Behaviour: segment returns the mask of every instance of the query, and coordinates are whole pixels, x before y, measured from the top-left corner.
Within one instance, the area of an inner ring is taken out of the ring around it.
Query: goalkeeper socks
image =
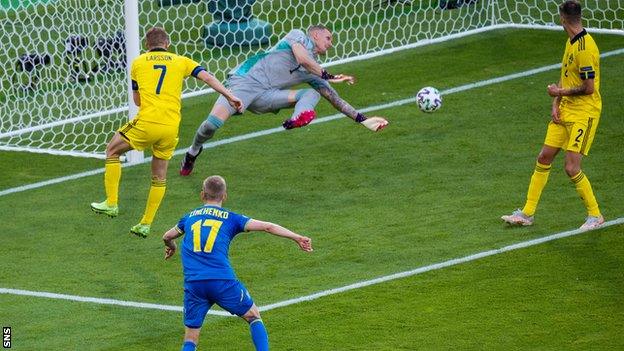
[[[254,344],[256,351],[269,351],[268,335],[262,320],[260,319],[256,319],[249,323],[252,340]]]
[[[152,223],[156,213],[164,196],[166,188],[166,180],[152,179],[151,185],[144,214],[144,215],[140,222],[142,224],[146,224],[150,225]]]
[[[181,351],[194,351],[196,350],[196,346],[193,342],[189,341],[185,341],[182,347]]]
[[[527,194],[527,199],[524,207],[522,210],[523,213],[528,216],[533,216],[536,210],[542,191],[546,185],[551,167],[551,165],[546,165],[536,162],[536,166],[531,179]]]
[[[121,174],[121,166],[120,161],[118,156],[113,157],[107,157],[105,163],[105,170],[104,181],[106,196],[107,197],[106,201],[107,205],[112,206],[116,206],[118,203],[118,192]]]
[[[194,137],[193,143],[188,151],[192,156],[196,156],[199,153],[202,146],[206,141],[212,138],[216,131],[218,129],[225,123],[214,115],[210,114],[207,118],[199,127]]]
[[[309,110],[313,110],[317,104],[320,98],[320,94],[316,90],[312,89],[302,89],[297,91],[295,98],[297,102],[296,101],[295,108],[293,114],[290,118],[295,118],[305,111]]]
[[[597,217],[601,215],[600,213],[598,204],[593,192],[591,185],[588,179],[581,170],[578,174],[570,178],[575,185],[577,193],[579,194],[585,205],[587,209],[589,216],[593,216]]]

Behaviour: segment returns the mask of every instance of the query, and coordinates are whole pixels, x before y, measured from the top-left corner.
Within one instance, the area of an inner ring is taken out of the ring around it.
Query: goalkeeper
[[[302,30],[292,30],[269,51],[252,56],[232,71],[226,83],[234,95],[242,100],[243,108],[240,113],[246,110],[259,114],[278,111],[284,108],[294,108],[293,116],[282,123],[285,130],[302,127],[310,123],[316,116],[314,108],[322,95],[338,110],[360,124],[373,131],[382,130],[388,123],[384,118],[365,116],[340,97],[329,83],[345,82],[352,85],[355,81],[354,77],[340,74],[332,75],[321,67],[318,61],[318,55],[324,55],[332,46],[332,33],[324,26],[318,25],[309,27],[307,35]],[[180,174],[186,176],[192,172],[195,160],[202,151],[202,145],[213,136],[229,117],[237,112],[224,97],[220,96],[206,119],[197,130],[192,144],[186,153],[181,165]],[[291,90],[290,88],[302,83],[308,83],[312,89]]]

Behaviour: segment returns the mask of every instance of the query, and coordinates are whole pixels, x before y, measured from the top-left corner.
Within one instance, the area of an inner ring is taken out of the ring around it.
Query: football
[[[435,88],[431,87],[423,87],[416,95],[417,103],[421,111],[426,112],[432,112],[438,110],[442,105],[442,98],[439,91]]]

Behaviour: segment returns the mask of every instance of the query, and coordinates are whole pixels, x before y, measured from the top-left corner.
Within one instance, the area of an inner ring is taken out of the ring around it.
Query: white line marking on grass
[[[259,307],[260,311],[267,311],[273,309],[300,303],[301,302],[315,300],[319,298],[344,292],[361,288],[411,276],[460,264],[503,253],[536,245],[551,241],[584,233],[589,232],[584,230],[576,229],[547,236],[510,245],[497,249],[490,250],[426,266],[407,271],[401,272],[364,281],[337,288],[326,290],[309,295]],[[624,223],[624,216],[617,219],[605,222],[601,228],[603,228]]]
[[[16,289],[0,288],[0,294],[9,294],[14,295],[38,297],[54,299],[68,300],[78,302],[86,302],[99,304],[150,309],[169,311],[182,312],[184,307],[178,306],[168,305],[148,303],[128,301],[104,298],[99,298],[62,294],[46,292],[32,291]],[[222,316],[231,316],[227,311],[212,311],[212,310],[207,313]]]
[[[441,91],[442,96],[507,81],[540,73],[559,68],[561,64],[553,64],[538,68],[495,78],[471,83]],[[7,189],[0,191],[0,196],[4,196],[10,194],[34,189],[71,180],[77,179],[105,172],[103,168],[76,174]],[[213,148],[219,146],[285,131],[282,127],[277,127],[220,140],[204,144],[204,149]],[[360,109],[363,113],[381,110],[399,106],[415,102],[417,98],[413,97],[384,104],[375,105]],[[314,120],[312,124],[322,123],[345,117],[340,113],[332,115]],[[624,54],[624,48],[611,51],[601,54],[601,57],[606,57]],[[151,156],[138,163],[124,166],[128,167],[140,164],[151,162]],[[185,153],[187,149],[179,149],[173,155],[179,155]]]
[[[547,242],[588,232],[579,229],[575,229],[502,247],[502,248],[485,251],[470,255],[410,270],[355,283],[341,287],[322,291],[312,294],[258,307],[262,312],[320,298],[369,286],[416,275],[460,264],[503,253],[533,246]],[[4,288],[0,288],[0,294],[7,294],[69,300],[79,302],[86,302],[109,305],[181,312],[183,308],[179,306],[157,304],[80,296]],[[624,216],[613,220],[605,222],[601,228],[604,228],[624,223]],[[228,312],[210,310],[209,314],[221,316],[232,316]]]

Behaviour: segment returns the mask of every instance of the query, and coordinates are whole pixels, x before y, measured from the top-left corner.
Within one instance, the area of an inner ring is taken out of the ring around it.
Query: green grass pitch
[[[201,179],[212,174],[224,175],[230,186],[228,208],[261,219],[272,220],[314,238],[315,252],[301,253],[293,243],[260,233],[239,236],[232,244],[231,260],[258,305],[262,306],[577,228],[584,221],[585,209],[564,172],[561,156],[556,160],[532,228],[507,228],[498,218],[523,204],[529,179],[548,123],[550,101],[545,85],[558,80],[557,69],[447,95],[439,112],[422,114],[414,103],[374,112],[388,118],[391,125],[375,135],[345,118],[205,150],[191,178],[177,176],[178,155],[170,164],[167,193],[153,225],[153,235],[142,241],[126,232],[141,217],[149,184],[149,164],[123,168],[120,198],[121,215],[113,220],[90,213],[88,203],[104,199],[102,174],[1,196],[0,288],[15,289],[181,306],[182,280],[179,256],[165,263],[160,235],[197,203]],[[263,312],[273,350],[624,350],[624,270],[624,225],[614,226],[429,272]],[[331,68],[332,72],[352,73],[360,79],[354,87],[338,86],[342,96],[359,108],[406,99],[427,84],[443,90],[558,63],[567,37],[563,31],[505,30],[495,31]],[[6,294],[0,294],[0,325],[12,327],[13,350],[179,350],[183,332],[182,313]],[[624,53],[601,59],[603,112],[592,151],[583,164],[607,220],[624,217],[623,153],[624,111],[620,93],[624,82]],[[0,152],[0,191],[103,167],[102,160]],[[252,350],[247,326],[239,319],[208,315],[198,350]],[[274,115],[233,117],[217,134],[215,141],[278,126],[289,111]],[[179,148],[185,148],[216,97],[212,95],[184,100]],[[603,53],[622,48],[622,36],[593,35]],[[324,100],[318,106],[320,117],[335,113]]]

